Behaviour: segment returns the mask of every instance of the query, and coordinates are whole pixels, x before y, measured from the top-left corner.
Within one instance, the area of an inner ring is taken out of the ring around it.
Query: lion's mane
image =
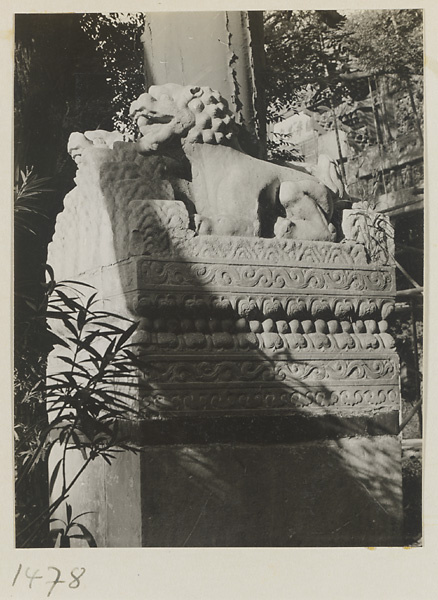
[[[163,142],[176,135],[184,138],[184,142],[214,144],[235,145],[236,141],[237,126],[232,113],[229,109],[227,100],[218,92],[209,87],[183,86],[176,84],[167,84],[156,86],[151,86],[148,92],[143,94],[131,104],[130,115],[137,124],[143,136],[151,135],[157,138],[158,143]],[[172,118],[166,122],[166,116]]]

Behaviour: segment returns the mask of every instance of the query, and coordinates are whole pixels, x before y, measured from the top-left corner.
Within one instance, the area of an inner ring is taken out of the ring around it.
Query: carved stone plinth
[[[372,414],[399,411],[398,361],[386,320],[393,309],[395,289],[394,268],[386,261],[370,261],[365,245],[350,240],[339,243],[249,237],[196,235],[190,225],[190,216],[183,202],[175,199],[170,182],[150,182],[154,159],[137,155],[132,162],[131,144],[116,142],[114,150],[90,147],[83,154],[77,178],[77,188],[66,198],[65,209],[59,218],[50,257],[58,278],[80,275],[97,284],[107,302],[112,298],[125,301],[125,310],[141,319],[137,339],[147,366],[142,376],[149,389],[141,397],[145,414],[180,415],[282,414],[296,411],[312,414]],[[87,245],[77,242],[87,238]]]
[[[86,144],[80,149],[75,189],[66,197],[64,211],[59,215],[48,257],[58,279],[81,279],[96,286],[106,308],[140,320],[136,340],[145,366],[139,376],[143,383],[138,401],[143,418],[126,426],[126,434],[144,449],[140,456],[122,456],[116,466],[94,465],[70,497],[79,505],[77,511],[104,506],[88,523],[100,544],[113,546],[256,545],[386,545],[399,543],[401,511],[400,443],[395,434],[399,408],[398,361],[387,320],[394,307],[395,276],[389,252],[370,253],[361,227],[345,226],[350,238],[339,242],[202,234],[196,224],[196,209],[190,201],[190,186],[173,172],[171,157],[138,154],[135,144],[116,141],[112,148]],[[125,529],[121,526],[128,503],[130,510]]]

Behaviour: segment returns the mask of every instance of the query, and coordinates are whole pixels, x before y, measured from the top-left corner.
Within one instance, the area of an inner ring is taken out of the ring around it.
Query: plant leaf
[[[94,537],[88,529],[88,528],[83,525],[83,524],[75,522],[75,525],[81,530],[83,534],[85,539],[90,547],[97,547],[97,545],[96,541]]]
[[[49,483],[49,495],[52,495],[53,490],[55,483],[57,477],[61,466],[63,461],[62,457],[57,463],[51,475]]]
[[[122,334],[116,344],[115,349],[118,350],[122,347],[125,342],[130,338],[137,328],[139,324],[135,322]]]
[[[87,287],[92,289],[96,289],[94,286],[85,282],[74,280],[63,280],[57,284],[58,286],[69,287],[71,286],[69,284],[77,285]]]
[[[72,514],[72,506],[68,503],[66,503],[66,507],[67,523],[70,524],[71,524]]]

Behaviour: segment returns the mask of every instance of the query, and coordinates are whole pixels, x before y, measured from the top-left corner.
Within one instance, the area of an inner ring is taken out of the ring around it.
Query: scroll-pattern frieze
[[[342,291],[356,293],[364,291],[378,293],[393,292],[395,284],[393,270],[325,269],[275,266],[213,264],[209,263],[167,262],[142,259],[141,264],[142,281],[149,286],[159,285],[192,288],[196,287],[205,288],[222,289],[226,290],[230,288],[245,289],[255,289],[259,292],[264,292],[268,290],[280,290],[290,294],[293,290],[324,291]]]
[[[283,361],[241,360],[223,360],[219,362],[213,360],[207,361],[203,360],[162,362],[152,360],[147,362],[146,374],[149,384],[163,384],[167,385],[201,383],[217,383],[232,382],[236,385],[248,382],[273,382],[291,384],[299,382],[328,382],[344,380],[357,381],[369,380],[370,385],[382,380],[394,381],[397,375],[396,365],[394,361],[389,359],[357,360],[347,360],[341,359],[324,361],[316,360],[310,362],[289,360],[289,362]]]
[[[397,389],[393,387],[383,386],[370,389],[353,385],[348,387],[340,387],[335,390],[311,389],[297,386],[294,390],[274,389],[267,387],[261,391],[257,390],[233,391],[227,389],[181,391],[163,391],[145,395],[142,399],[143,409],[166,413],[189,414],[193,413],[248,412],[256,410],[284,413],[290,411],[298,410],[302,412],[308,410],[313,413],[320,410],[326,413],[350,410],[371,411],[384,407],[388,410],[398,410],[399,394]]]

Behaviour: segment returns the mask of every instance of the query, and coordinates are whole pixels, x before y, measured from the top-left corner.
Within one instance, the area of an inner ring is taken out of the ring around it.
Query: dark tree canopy
[[[102,63],[107,76],[106,80],[112,91],[111,105],[113,112],[113,122],[115,127],[128,135],[133,133],[134,128],[128,116],[130,103],[144,91],[145,85],[145,80],[143,71],[142,48],[140,37],[143,31],[145,22],[144,13],[111,13],[107,14],[87,13],[81,17],[81,26],[89,38],[94,42],[97,54]]]
[[[345,42],[348,49],[360,66],[375,74],[396,74],[402,77],[423,74],[423,10],[415,9],[409,10],[381,10],[353,11],[344,22],[342,30],[345,36]]]
[[[354,76],[359,71],[367,71],[373,74],[395,74],[404,78],[423,73],[423,35],[421,10],[375,10],[349,11],[342,14],[337,11],[298,11],[267,11],[265,18],[265,39],[267,78],[268,119],[277,120],[282,112],[293,107],[315,107],[329,97],[335,105],[350,97],[357,100],[365,97],[369,91],[363,81]]]
[[[309,105],[324,97],[324,92],[330,84],[335,90],[337,86],[336,75],[342,55],[338,31],[342,19],[341,15],[335,20],[332,15],[326,15],[337,11],[299,11],[283,11],[267,12],[265,20],[265,41],[267,76],[268,119],[275,120],[275,116],[283,109],[292,106]]]

